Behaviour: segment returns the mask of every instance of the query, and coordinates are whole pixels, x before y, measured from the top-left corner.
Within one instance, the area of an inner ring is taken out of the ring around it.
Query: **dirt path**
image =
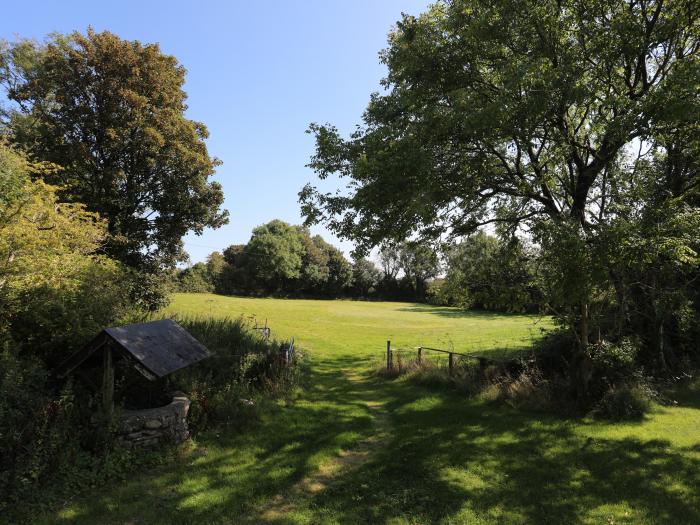
[[[299,502],[304,501],[325,490],[337,478],[360,467],[368,461],[376,451],[385,446],[391,433],[391,421],[384,403],[369,401],[364,404],[373,418],[373,425],[371,433],[350,450],[340,450],[339,455],[322,464],[318,470],[300,480],[284,492],[277,495],[260,512],[260,520],[273,522],[281,519],[288,513],[294,510]],[[363,380],[358,375],[348,371],[344,371],[345,378],[354,382]]]

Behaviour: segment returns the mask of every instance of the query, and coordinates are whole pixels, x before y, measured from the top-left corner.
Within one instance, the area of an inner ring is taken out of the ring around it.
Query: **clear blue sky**
[[[226,197],[225,207],[231,212],[230,225],[197,237],[190,234],[184,241],[193,261],[203,260],[210,251],[248,240],[252,228],[277,217],[296,224],[301,221],[296,193],[315,175],[305,166],[313,150],[313,138],[304,132],[310,122],[331,122],[347,133],[358,123],[372,91],[376,91],[385,72],[376,55],[386,44],[386,35],[402,12],[417,14],[425,10],[428,0],[372,0],[162,1],[90,1],[6,2],[0,22],[0,38],[11,40],[18,36],[41,40],[50,32],[84,31],[90,24],[97,30],[110,30],[123,38],[160,43],[162,51],[176,56],[187,69],[188,117],[205,123],[210,130],[209,152],[224,161],[215,178],[222,183]],[[339,242],[321,228],[313,229],[348,252],[352,245]]]

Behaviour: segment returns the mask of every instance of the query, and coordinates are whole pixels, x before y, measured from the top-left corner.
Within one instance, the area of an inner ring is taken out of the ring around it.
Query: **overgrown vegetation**
[[[382,357],[388,337],[397,348],[416,344],[489,354],[492,349],[520,349],[530,344],[530,330],[551,324],[534,316],[508,315],[405,303],[227,297],[208,294],[176,294],[167,311],[180,316],[204,315],[222,318],[241,313],[274,320],[272,333],[283,339],[293,336],[308,352],[310,366],[308,382],[293,403],[281,403],[262,414],[259,424],[244,434],[229,426],[199,434],[195,453],[158,470],[98,489],[36,517],[34,524],[90,525],[107,517],[116,523],[135,521],[157,525],[227,522],[262,523],[444,523],[462,524],[611,523],[695,525],[700,518],[700,452],[698,442],[700,383],[677,384],[666,405],[655,404],[643,418],[624,422],[587,418],[569,418],[492,403],[493,397],[468,397],[449,388],[425,388],[403,380],[389,381],[371,373],[375,362]],[[333,470],[334,462],[369,446],[368,455],[345,470]],[[322,474],[324,487],[299,495],[294,488]],[[264,515],[264,510],[284,497],[284,514]],[[377,422],[380,413],[389,422],[379,440]]]
[[[40,490],[46,505],[54,498],[118,478],[146,464],[162,462],[175,451],[145,452],[122,450],[114,441],[110,429],[93,421],[101,400],[92,386],[78,378],[59,379],[54,368],[104,328],[146,318],[166,303],[163,272],[183,257],[181,238],[187,232],[222,225],[227,213],[218,209],[224,197],[218,184],[207,181],[219,161],[209,158],[203,141],[207,134],[204,125],[185,119],[184,69],[154,46],[125,41],[108,32],[96,33],[90,29],[86,34],[54,35],[44,44],[27,41],[0,44],[0,83],[9,100],[0,113],[0,514],[19,522],[27,508],[14,507]],[[265,344],[238,322],[204,323],[188,320],[196,334],[218,346],[214,365],[204,366],[178,378],[179,386],[192,392],[200,409],[194,428],[246,420],[251,414],[235,412],[243,397],[283,395],[296,383],[296,373],[278,363],[275,343]],[[226,357],[236,352],[244,356],[240,362]]]
[[[348,180],[343,191],[323,193],[310,184],[299,193],[306,224],[324,223],[339,236],[354,240],[365,251],[391,239],[415,238],[424,243],[475,235],[457,245],[464,254],[499,250],[478,230],[491,224],[506,245],[518,247],[529,241],[538,247],[534,261],[516,250],[509,265],[510,254],[500,252],[498,264],[475,268],[467,256],[431,294],[434,300],[517,309],[531,302],[530,275],[534,277],[543,304],[569,335],[560,339],[559,355],[568,356],[569,395],[574,403],[592,408],[604,399],[628,398],[633,369],[661,380],[696,366],[700,358],[700,294],[699,283],[700,221],[697,187],[699,150],[700,9],[696,0],[656,1],[493,2],[485,0],[449,0],[436,2],[418,17],[404,15],[390,35],[388,46],[379,57],[388,70],[383,93],[372,95],[361,126],[345,139],[334,126],[312,124],[309,130],[316,138],[316,151],[309,164],[322,180],[334,175]],[[595,390],[591,360],[604,349],[624,347],[635,340],[634,364],[607,391]]]
[[[215,354],[197,366],[181,370],[170,379],[171,385],[188,393],[192,403],[190,410],[190,423],[193,430],[201,430],[209,426],[230,425],[239,428],[247,426],[256,420],[261,399],[265,397],[289,397],[300,383],[301,375],[300,365],[302,357],[298,350],[294,350],[294,362],[286,363],[291,345],[291,341],[266,340],[261,333],[256,333],[242,318],[177,317],[178,322],[211,351]]]
[[[586,365],[572,365],[571,360],[576,359],[575,353],[562,353],[562,348],[573,348],[566,333],[553,331],[532,344],[531,348],[499,355],[492,350],[485,355],[474,354],[470,357],[455,354],[453,369],[449,369],[446,355],[425,351],[419,360],[415,350],[395,351],[391,370],[383,362],[377,365],[376,372],[381,376],[391,378],[403,377],[418,385],[455,390],[469,397],[502,402],[509,406],[530,410],[546,411],[566,416],[588,415],[605,419],[618,420],[639,418],[656,402],[664,403],[666,398],[661,390],[668,391],[673,384],[680,380],[662,382],[646,376],[636,360],[638,348],[633,341],[625,340],[618,344],[602,342],[594,346],[590,362]],[[586,394],[571,391],[572,385],[571,375],[585,370]]]

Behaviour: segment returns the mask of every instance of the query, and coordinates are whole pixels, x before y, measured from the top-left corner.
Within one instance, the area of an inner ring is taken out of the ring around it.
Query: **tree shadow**
[[[381,381],[350,380],[345,376],[363,360],[343,357],[330,362],[318,361],[310,373],[303,399],[271,409],[257,427],[245,433],[222,429],[205,433],[197,437],[200,453],[152,472],[138,475],[131,481],[112,484],[79,498],[64,512],[53,512],[45,516],[43,523],[89,524],[96,523],[157,523],[178,524],[237,522],[256,515],[258,509],[277,494],[283,493],[300,480],[316,471],[322,459],[353,448],[372,431],[373,418],[366,403],[383,396]]]
[[[410,523],[470,523],[483,520],[499,523],[589,523],[593,516],[602,523],[621,504],[636,510],[637,515],[618,515],[616,523],[700,523],[700,459],[660,441],[590,439],[573,433],[570,422],[549,417],[456,401],[450,396],[442,396],[439,403],[426,410],[403,401],[393,406],[396,417],[396,434],[383,453],[357,471],[350,473],[317,498],[313,505],[320,510],[342,517],[341,523],[388,523],[400,517]]]
[[[211,452],[87,495],[71,506],[71,513],[51,514],[44,523],[150,523],[177,524],[218,523],[388,523],[402,520],[408,523],[572,523],[605,522],[610,514],[632,511],[629,516],[615,514],[615,523],[700,523],[700,457],[695,449],[672,448],[667,441],[631,439],[593,439],[584,435],[576,422],[470,401],[452,392],[435,392],[400,381],[387,381],[357,370],[363,359],[338,355],[334,360],[315,362],[303,399],[271,411],[254,431],[242,434],[231,431],[210,432],[198,438],[200,448]],[[264,518],[259,511],[278,494],[287,494],[296,483],[317,470],[320,460],[352,448],[373,432],[373,421],[367,402],[383,401],[393,423],[392,435],[376,449],[375,455],[352,471],[342,472],[324,491],[306,497],[290,515]]]

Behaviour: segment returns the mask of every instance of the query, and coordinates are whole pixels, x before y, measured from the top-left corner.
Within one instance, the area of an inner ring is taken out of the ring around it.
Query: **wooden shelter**
[[[200,361],[210,356],[210,351],[178,324],[170,319],[156,321],[122,326],[105,329],[83,348],[71,356],[59,366],[57,372],[60,378],[66,376],[88,360],[94,360],[101,357],[102,365],[102,397],[105,411],[111,412],[113,407],[114,393],[114,359],[123,359],[151,381],[164,377],[176,371]]]

